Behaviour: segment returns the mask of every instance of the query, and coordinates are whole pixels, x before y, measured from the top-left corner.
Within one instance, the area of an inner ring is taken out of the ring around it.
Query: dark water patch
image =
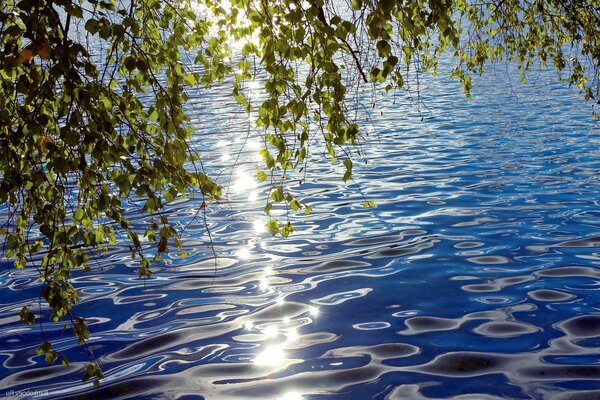
[[[79,373],[83,373],[84,366],[81,364],[73,363],[67,367],[59,365],[40,367],[17,372],[15,372],[11,375],[0,380],[0,387],[3,389],[24,387],[27,389],[34,387],[42,382]]]
[[[390,248],[376,251],[371,255],[364,258],[375,259],[383,258],[398,257],[418,253],[425,249],[429,249],[433,247],[436,241],[432,241],[430,242],[420,243],[420,244],[413,246],[398,248]]]
[[[483,265],[507,264],[511,262],[508,258],[501,256],[481,256],[479,257],[475,257],[467,258],[467,260],[473,263]]]
[[[457,352],[440,355],[430,362],[413,369],[424,373],[452,377],[467,377],[478,376],[497,372],[502,370],[509,362],[510,358],[506,356],[482,353]]]
[[[483,324],[474,329],[474,332],[487,337],[494,338],[509,338],[521,336],[527,334],[531,334],[540,331],[540,328],[532,325],[513,321],[492,321]]]
[[[76,394],[62,393],[58,390],[50,392],[52,398],[68,400],[92,400],[103,399],[120,400],[136,398],[153,398],[178,399],[181,394],[177,392],[177,387],[183,383],[180,380],[174,377],[170,383],[163,379],[157,378],[143,378],[141,377],[130,380],[111,384],[106,382],[98,388],[90,392],[84,392]],[[197,399],[204,399],[198,395]]]
[[[529,367],[519,368],[518,371],[520,377],[535,380],[557,380],[561,381],[566,380],[600,380],[600,366],[596,365],[588,366],[583,365],[579,366],[575,365],[567,366],[548,365],[548,366]]]
[[[404,335],[413,335],[427,332],[451,330],[460,327],[461,321],[450,319],[435,317],[418,316],[416,317],[408,318],[405,322],[407,329],[397,333]]]
[[[462,286],[462,290],[469,292],[482,293],[493,292],[497,292],[501,290],[503,288],[499,285],[489,284],[469,284],[471,285],[466,285]]]
[[[344,271],[350,269],[359,268],[363,268],[372,265],[364,261],[344,260],[338,260],[334,261],[329,261],[321,263],[315,266],[304,269],[308,272],[331,272]]]
[[[596,237],[591,237],[583,239],[577,240],[571,240],[562,242],[552,246],[556,248],[570,248],[585,247],[583,248],[590,247],[600,247],[600,236],[594,236]]]
[[[538,290],[531,291],[527,293],[531,298],[538,301],[549,302],[559,302],[571,300],[577,297],[572,294],[559,291],[555,290],[545,289],[540,289]]]
[[[182,328],[172,331],[152,334],[149,338],[136,341],[130,344],[124,343],[125,347],[121,350],[114,352],[106,357],[107,361],[120,361],[132,358],[137,358],[160,352],[198,340],[214,337],[230,330],[234,325],[227,323],[220,323],[202,327],[201,329],[189,328]]]
[[[578,266],[573,266],[569,267],[562,267],[544,270],[536,272],[536,276],[547,277],[586,277],[600,279],[600,270],[595,268],[590,267]]]
[[[387,343],[370,346],[356,346],[343,348],[339,348],[327,351],[322,357],[325,358],[341,358],[367,356],[373,359],[384,360],[411,356],[419,353],[420,349],[417,347],[409,344],[401,343]]]
[[[556,326],[571,337],[581,338],[584,337],[591,337],[600,336],[600,315],[586,315],[575,317],[557,324]]]
[[[397,257],[412,254],[418,253],[421,249],[427,247],[410,247],[408,248],[388,249],[379,251],[370,257],[373,258],[378,258]]]

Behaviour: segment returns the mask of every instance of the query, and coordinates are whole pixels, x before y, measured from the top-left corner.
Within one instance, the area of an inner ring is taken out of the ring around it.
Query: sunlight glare
[[[261,145],[259,141],[258,140],[250,139],[249,138],[246,145],[248,149],[252,151],[256,151],[260,149],[261,147]]]
[[[241,193],[248,190],[256,187],[256,183],[254,179],[247,173],[242,171],[238,171],[236,180],[233,184],[233,189],[235,193]]]
[[[264,292],[265,292],[269,289],[269,285],[267,281],[265,280],[261,280],[259,283],[259,288]]]
[[[319,315],[319,309],[317,307],[313,306],[312,306],[309,311],[310,314],[315,317]]]
[[[261,220],[262,219],[258,219],[253,222],[254,231],[258,234],[266,232],[266,226],[265,221]],[[266,273],[266,269],[265,267],[265,271]]]
[[[270,338],[272,338],[278,336],[279,333],[277,329],[273,326],[268,326],[263,332],[263,334]]]
[[[241,247],[236,253],[237,258],[241,260],[245,260],[249,258],[250,256],[250,250],[246,247]]]
[[[261,88],[262,84],[263,83],[257,80],[251,80],[250,82],[249,80],[248,86],[250,90],[255,90]]]
[[[254,361],[255,365],[266,366],[276,366],[280,364],[284,361],[285,357],[284,351],[281,347],[276,345],[273,345],[268,347],[260,353],[259,353]]]
[[[296,392],[287,392],[282,396],[277,399],[278,400],[304,400],[303,396],[300,393]]]
[[[291,341],[296,340],[298,337],[298,333],[296,329],[295,328],[291,328],[286,334],[287,339]]]

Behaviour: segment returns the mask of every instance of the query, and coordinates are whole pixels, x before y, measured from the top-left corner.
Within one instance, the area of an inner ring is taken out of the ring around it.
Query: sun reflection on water
[[[261,366],[278,366],[282,364],[285,359],[285,353],[281,345],[269,345],[261,352],[257,356],[254,361],[255,364]]]
[[[257,184],[253,177],[244,171],[238,170],[236,178],[233,184],[232,188],[235,193],[240,194],[249,190],[250,189],[254,189],[257,185]]]
[[[293,329],[288,330],[285,335],[286,335],[288,341],[293,341],[297,340],[299,336],[297,331],[295,328],[291,328]]]
[[[269,288],[270,286],[267,280],[265,279],[261,279],[259,283],[259,287],[261,291],[266,292]]]
[[[279,333],[276,327],[271,325],[271,326],[266,327],[263,332],[263,334],[269,338],[271,338],[275,337],[279,335]]]
[[[258,198],[258,192],[254,191],[251,191],[248,196],[248,201],[256,201]]]
[[[250,256],[251,255],[250,251],[247,247],[243,247],[239,249],[238,249],[236,253],[236,257],[241,260],[247,260]]]
[[[282,396],[277,398],[277,400],[304,400],[304,398],[300,393],[296,392],[287,392]]]
[[[262,219],[255,219],[253,223],[254,232],[258,234],[266,232],[266,222]],[[266,268],[265,267],[265,272],[267,272],[266,270]],[[268,272],[269,274],[270,272],[270,271]]]

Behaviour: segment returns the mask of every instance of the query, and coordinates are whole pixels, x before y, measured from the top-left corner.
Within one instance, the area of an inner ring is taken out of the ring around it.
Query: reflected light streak
[[[263,279],[259,283],[259,288],[263,291],[267,291],[269,289],[269,285],[267,281]]]
[[[258,219],[253,222],[253,225],[255,233],[262,233],[266,232],[266,225],[265,221],[261,219]],[[265,267],[265,272],[267,272],[266,269]]]
[[[257,184],[253,178],[248,174],[242,171],[238,171],[237,178],[233,184],[233,188],[234,192],[238,194],[251,189],[255,188]]]
[[[300,393],[296,392],[287,392],[282,396],[277,398],[277,400],[304,400],[303,396]]]
[[[252,151],[256,151],[260,149],[262,147],[259,141],[253,139],[249,139],[246,145],[247,148]]]
[[[281,346],[273,345],[269,346],[259,353],[254,361],[255,364],[261,366],[276,366],[282,364],[285,359],[285,354]]]
[[[279,333],[277,329],[273,326],[268,326],[263,332],[263,334],[270,338],[272,338],[278,336]]]
[[[249,89],[254,90],[261,88],[262,84],[262,82],[257,80],[252,80],[248,82],[248,85]]]
[[[250,256],[250,252],[248,248],[246,247],[242,247],[244,248],[240,248],[236,253],[237,258],[241,260],[245,260],[249,258]]]
[[[290,330],[286,332],[286,338],[291,341],[293,341],[297,339],[298,337],[298,333],[296,329],[290,329]]]

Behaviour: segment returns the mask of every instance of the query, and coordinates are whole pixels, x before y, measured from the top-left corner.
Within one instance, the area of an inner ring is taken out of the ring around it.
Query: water
[[[190,104],[200,130],[195,146],[211,150],[204,166],[226,184],[233,169],[229,202],[209,206],[207,217],[219,256],[215,269],[202,219],[194,219],[200,201],[191,199],[175,202],[169,213],[186,230],[182,240],[188,257],[173,249],[165,265],[155,265],[156,278],[144,281],[137,278],[125,243],[98,257],[92,273],[75,278],[83,298],[76,311],[87,318],[93,335],[86,348],[77,346],[70,333],[50,324],[28,328],[18,323],[18,310],[40,292],[31,271],[2,272],[0,383],[1,392],[24,390],[30,398],[371,399],[585,399],[600,395],[600,276],[599,133],[588,106],[575,92],[556,82],[553,72],[534,72],[526,86],[509,84],[518,77],[498,68],[476,82],[473,100],[465,100],[458,83],[423,77],[421,91],[426,108],[419,110],[402,95],[382,97],[374,111],[364,158],[356,157],[354,182],[341,183],[342,167],[313,160],[306,173],[306,184],[293,188],[313,207],[313,214],[297,220],[298,231],[287,240],[257,233],[267,185],[244,184],[254,172],[252,128],[246,141],[246,121],[215,91],[195,97]],[[49,339],[72,360],[71,366],[47,366],[34,350],[42,338]],[[100,363],[106,376],[98,390],[80,380],[89,355]],[[377,208],[363,209],[364,199],[377,202]]]

